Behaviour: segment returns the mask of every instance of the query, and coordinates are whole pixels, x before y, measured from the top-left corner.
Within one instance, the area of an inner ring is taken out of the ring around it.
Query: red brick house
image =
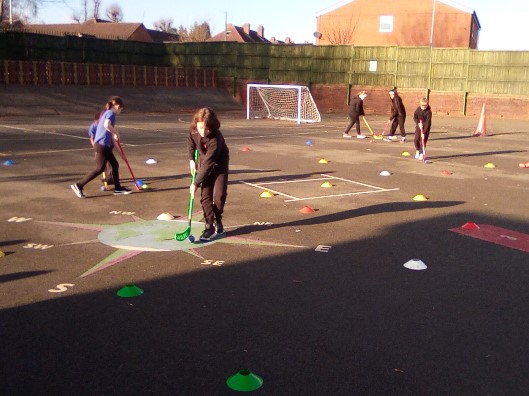
[[[251,30],[249,23],[245,23],[242,27],[236,26],[232,24],[228,24],[226,30],[213,36],[206,41],[211,42],[215,42],[224,41],[246,43],[269,43],[271,42],[264,37],[264,27],[261,25],[259,25],[257,31]]]
[[[61,36],[70,35],[68,36],[91,37],[101,39],[135,41],[151,43],[156,42],[171,42],[178,41],[178,35],[148,29],[141,23],[120,23],[97,19],[92,19],[83,23],[61,24],[33,24],[20,26],[20,30],[29,33],[44,34],[48,35]]]
[[[382,46],[386,45],[409,46],[429,46],[449,48],[466,48],[477,49],[479,34],[481,27],[475,11],[450,0],[428,0],[424,1],[410,0],[389,1],[385,0],[343,0],[317,13],[317,31],[315,35],[317,45],[328,45],[345,44],[363,46]]]

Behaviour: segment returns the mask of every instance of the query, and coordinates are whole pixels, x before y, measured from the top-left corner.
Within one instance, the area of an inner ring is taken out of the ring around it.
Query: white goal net
[[[254,118],[264,118],[288,120],[297,121],[298,125],[302,122],[321,122],[321,117],[317,107],[307,86],[286,85],[247,84],[247,119]]]

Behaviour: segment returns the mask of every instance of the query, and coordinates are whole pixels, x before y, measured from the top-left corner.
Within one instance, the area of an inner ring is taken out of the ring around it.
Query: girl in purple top
[[[70,186],[77,197],[81,198],[85,198],[83,190],[84,186],[103,172],[105,169],[107,162],[110,163],[115,186],[114,195],[129,194],[130,190],[121,186],[119,178],[119,165],[113,153],[113,140],[119,141],[120,136],[115,126],[115,119],[117,114],[120,114],[123,108],[123,102],[121,98],[117,97],[112,97],[106,105],[106,110],[100,115],[97,127],[93,141],[93,145],[95,153],[95,161],[96,165],[94,169],[78,182]]]

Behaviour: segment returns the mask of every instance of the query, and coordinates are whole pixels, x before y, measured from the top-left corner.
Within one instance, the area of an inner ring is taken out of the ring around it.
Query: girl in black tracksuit
[[[365,136],[361,134],[360,129],[360,116],[364,116],[365,114],[363,106],[363,100],[366,98],[367,94],[365,91],[361,91],[358,96],[353,97],[348,110],[348,114],[350,122],[343,133],[343,138],[350,138],[349,132],[356,123],[356,128],[357,138],[364,138]]]
[[[424,154],[421,145],[421,128],[422,126],[424,137],[424,146],[426,146],[431,128],[432,112],[428,102],[427,98],[421,98],[419,107],[415,110],[414,114],[415,130],[414,143],[416,150],[415,159],[423,159]]]
[[[200,238],[203,241],[208,241],[216,236],[224,233],[222,218],[227,195],[229,163],[229,150],[220,129],[220,122],[212,108],[202,108],[195,113],[188,137],[188,150],[191,173],[197,172],[194,183],[190,187],[190,191],[193,195],[197,186],[201,186],[201,201],[205,222],[205,229]],[[194,153],[197,148],[199,152],[199,164],[194,163]]]
[[[391,100],[391,113],[389,121],[391,122],[391,125],[388,138],[390,140],[396,140],[395,135],[396,130],[398,125],[400,131],[401,137],[401,141],[404,142],[406,141],[405,123],[406,117],[406,111],[402,100],[395,89],[389,91],[389,95]]]

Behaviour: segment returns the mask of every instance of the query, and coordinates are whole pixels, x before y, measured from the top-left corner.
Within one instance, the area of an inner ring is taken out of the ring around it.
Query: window
[[[388,32],[388,33],[393,32],[393,16],[389,16],[385,15],[387,16],[380,16],[379,31],[383,33]]]

